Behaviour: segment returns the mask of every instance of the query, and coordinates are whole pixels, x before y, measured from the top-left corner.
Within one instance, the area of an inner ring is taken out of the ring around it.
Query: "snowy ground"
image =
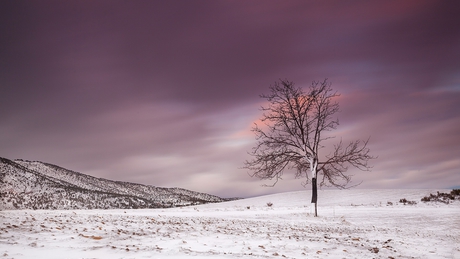
[[[319,190],[319,217],[313,217],[313,208],[309,202],[310,193],[306,191],[278,194],[224,203],[171,209],[145,210],[89,210],[67,211],[0,211],[0,258],[211,258],[460,258],[460,201],[448,205],[441,203],[422,203],[419,199],[437,190]],[[398,203],[401,198],[418,201],[418,205],[405,205]],[[274,203],[271,207],[266,206],[268,202]]]

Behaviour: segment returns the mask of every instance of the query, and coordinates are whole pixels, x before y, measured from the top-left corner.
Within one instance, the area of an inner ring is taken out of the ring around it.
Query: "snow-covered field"
[[[0,258],[212,258],[460,258],[460,201],[449,204],[420,202],[421,198],[438,190],[326,190],[319,192],[318,209],[319,217],[313,217],[309,191],[285,193],[223,203],[170,209],[134,210],[14,211],[0,211]],[[402,198],[418,201],[416,205],[404,205],[398,202]],[[451,190],[439,190],[446,193]],[[267,206],[270,201],[273,205]]]

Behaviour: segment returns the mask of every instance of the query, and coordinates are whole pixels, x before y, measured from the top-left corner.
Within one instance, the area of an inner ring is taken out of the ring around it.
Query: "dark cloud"
[[[458,4],[441,1],[394,1],[374,2],[352,1],[185,1],[5,1],[0,3],[0,144],[0,156],[45,161],[100,177],[164,186],[177,186],[227,196],[247,196],[302,188],[299,180],[287,178],[274,189],[259,188],[261,183],[240,169],[254,141],[249,127],[259,116],[260,94],[267,92],[268,86],[280,78],[292,80],[299,86],[308,86],[312,81],[327,78],[341,94],[340,128],[336,133],[345,139],[370,138],[372,151],[379,156],[371,173],[354,172],[356,181],[364,180],[362,187],[397,188],[449,187],[459,184],[458,166],[460,115],[456,106],[460,101],[460,34],[457,29],[459,8]]]

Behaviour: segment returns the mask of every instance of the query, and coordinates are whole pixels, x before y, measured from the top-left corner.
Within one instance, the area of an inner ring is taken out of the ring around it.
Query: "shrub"
[[[270,207],[272,207],[273,203],[271,202],[267,202],[267,206]]]
[[[423,202],[427,202],[431,201],[431,198],[427,196],[425,197],[424,197],[420,200]]]
[[[415,201],[410,201],[405,198],[402,199],[401,198],[399,202],[404,204],[404,205],[408,204],[409,205],[414,205],[418,203]]]
[[[449,200],[454,200],[458,197],[460,200],[460,189],[454,189],[449,193],[441,193],[438,191],[436,195],[432,194],[429,195],[422,198],[421,201],[426,202],[442,202],[447,204],[451,201]]]

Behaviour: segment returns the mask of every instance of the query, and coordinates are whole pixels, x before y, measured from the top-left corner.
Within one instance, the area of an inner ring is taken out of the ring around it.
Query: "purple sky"
[[[290,173],[273,188],[262,187],[265,182],[250,177],[242,167],[255,140],[250,128],[261,116],[259,94],[268,93],[268,87],[280,78],[294,81],[297,86],[309,86],[313,80],[322,81],[326,77],[340,94],[341,112],[337,115],[341,123],[335,134],[345,140],[370,138],[371,154],[379,158],[371,162],[374,168],[371,172],[349,171],[356,183],[363,181],[359,188],[451,188],[460,184],[460,5],[454,1],[224,1],[0,1],[0,157],[39,160],[98,177],[168,187],[180,187],[227,197],[244,197],[286,191],[302,190],[301,180],[295,180]]]

